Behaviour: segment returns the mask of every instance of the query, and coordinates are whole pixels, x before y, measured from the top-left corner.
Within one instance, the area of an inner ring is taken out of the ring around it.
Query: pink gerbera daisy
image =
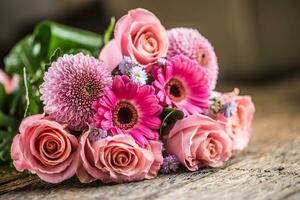
[[[148,140],[158,140],[158,132],[161,122],[159,118],[162,108],[159,104],[153,87],[148,85],[140,86],[131,82],[129,78],[123,75],[124,76],[115,76],[114,78],[112,87],[106,89],[106,94],[100,100],[93,103],[93,109],[97,112],[91,120],[92,123],[97,127],[102,129],[111,131],[112,134],[128,134],[132,136],[140,146],[145,146],[148,142]]]
[[[158,68],[154,69],[153,74],[155,80],[152,84],[155,88],[157,96],[159,100],[162,105],[167,105],[170,107],[175,107],[183,111],[186,115],[191,114],[204,112],[207,109],[209,100],[210,92],[208,82],[207,75],[204,69],[200,67],[197,62],[181,54],[173,57],[167,60],[164,68]]]
[[[194,59],[198,62],[200,67],[204,68],[208,75],[209,87],[212,91],[215,87],[217,82],[218,74],[218,67],[217,58],[213,47],[209,41],[195,29],[187,28],[173,28],[167,31],[169,42],[169,46],[167,54],[168,58],[175,56],[173,55],[183,54],[187,56],[192,59]]]

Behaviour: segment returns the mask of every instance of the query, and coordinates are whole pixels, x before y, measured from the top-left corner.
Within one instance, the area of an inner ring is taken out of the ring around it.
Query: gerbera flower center
[[[119,101],[113,110],[112,115],[114,125],[120,128],[121,129],[125,129],[125,130],[129,129],[133,127],[137,124],[138,120],[138,113],[136,108],[130,102],[124,101]]]
[[[186,98],[186,92],[184,87],[181,81],[175,78],[173,78],[169,80],[165,86],[165,90],[167,94],[172,101],[179,102]]]

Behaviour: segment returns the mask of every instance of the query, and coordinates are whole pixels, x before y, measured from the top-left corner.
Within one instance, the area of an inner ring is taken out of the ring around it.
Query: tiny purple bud
[[[237,106],[235,102],[233,101],[231,101],[227,103],[224,105],[224,116],[228,118],[233,116],[234,114],[234,112],[235,114],[237,110]]]
[[[162,173],[167,174],[172,172],[176,172],[179,167],[180,163],[176,156],[174,155],[168,154],[170,155],[168,155],[164,157],[162,165],[160,170],[161,172]]]
[[[96,141],[104,138],[108,136],[108,134],[106,130],[99,129],[94,126],[95,125],[90,125],[90,132],[88,137],[90,141]]]
[[[124,56],[123,59],[119,65],[119,69],[121,73],[125,75],[126,74],[130,71],[129,70],[135,66],[136,66],[136,64],[130,57],[126,56]]]

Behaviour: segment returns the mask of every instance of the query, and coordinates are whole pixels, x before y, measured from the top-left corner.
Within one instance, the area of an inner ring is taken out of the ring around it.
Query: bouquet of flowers
[[[98,180],[105,182],[126,182],[153,178],[159,173],[168,173],[175,172],[181,164],[191,171],[198,170],[203,167],[222,167],[232,154],[246,148],[249,142],[254,111],[254,106],[249,96],[239,96],[239,90],[235,89],[227,94],[214,91],[218,75],[218,67],[217,58],[210,42],[195,29],[185,28],[174,28],[166,30],[156,16],[147,10],[138,8],[131,10],[116,22],[113,17],[104,36],[50,22],[44,22],[38,25],[33,33],[22,40],[15,46],[5,60],[5,72],[0,71],[0,157],[3,163],[9,160],[9,149],[13,164],[18,171],[28,170],[47,182],[58,183],[76,175],[81,182],[86,183]]]

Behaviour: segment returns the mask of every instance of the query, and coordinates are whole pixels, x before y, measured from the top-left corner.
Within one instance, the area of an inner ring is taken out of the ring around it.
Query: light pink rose
[[[161,150],[162,150],[162,143],[155,141],[149,141],[149,144],[146,149],[139,147],[131,136],[127,135],[121,135],[109,136],[105,138],[96,140],[90,139],[89,134],[90,131],[86,131],[81,137],[80,141],[81,149],[80,153],[82,161],[82,165],[77,172],[77,176],[81,182],[90,182],[96,179],[98,179],[104,182],[126,182],[154,178],[157,174],[163,161]]]
[[[1,83],[4,87],[6,93],[9,94],[13,93],[19,86],[20,79],[18,75],[14,75],[11,79],[3,70],[0,69],[0,85]]]
[[[115,39],[118,46],[121,51],[123,56],[129,56],[144,67],[147,67],[153,63],[154,63],[160,58],[166,56],[167,51],[168,47],[168,41],[167,34],[165,29],[155,15],[149,11],[141,8],[137,8],[129,11],[128,14],[122,17],[117,21],[114,33]]]
[[[20,134],[16,135],[13,141],[11,149],[11,156],[15,167],[18,171],[22,171],[26,169],[33,173],[35,173],[44,181],[52,183],[57,183],[72,177],[76,172],[79,161],[79,145],[76,137],[67,132],[61,125],[56,122],[48,120],[42,115],[34,115],[24,119],[19,128]]]
[[[252,123],[255,111],[254,105],[250,96],[239,96],[239,91],[236,87],[233,92],[221,94],[221,98],[225,104],[226,103],[231,101],[235,103],[236,109],[232,116],[227,118],[222,114],[217,114],[216,119],[226,124],[226,128],[228,134],[232,140],[233,144],[233,151],[239,151],[244,149],[247,147],[250,140],[252,127]]]
[[[214,120],[207,116],[199,114],[194,114],[176,122],[176,123],[168,135],[164,138],[164,142],[166,149],[168,153],[176,155],[180,162],[184,165],[191,171],[195,171],[199,169],[199,167],[206,166],[215,167],[219,167],[223,166],[225,161],[226,161],[231,157],[232,151],[232,143],[229,137],[226,133],[223,126]]]

